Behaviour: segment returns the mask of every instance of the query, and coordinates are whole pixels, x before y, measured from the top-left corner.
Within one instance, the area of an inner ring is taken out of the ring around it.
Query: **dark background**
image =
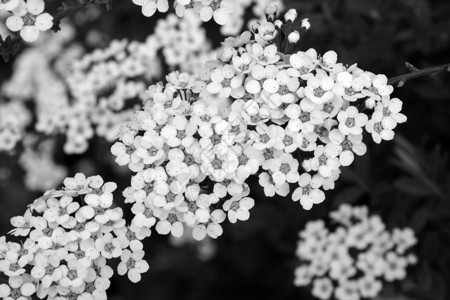
[[[308,288],[293,287],[293,272],[298,263],[295,257],[297,234],[309,220],[323,218],[341,203],[366,204],[372,213],[380,214],[390,228],[409,226],[416,231],[420,243],[413,249],[419,258],[419,263],[409,270],[407,279],[401,283],[387,286],[381,299],[450,299],[447,289],[450,277],[450,182],[448,157],[450,132],[450,74],[446,72],[434,76],[428,76],[408,81],[403,87],[395,89],[394,96],[404,100],[403,109],[409,120],[397,128],[395,141],[385,142],[380,145],[368,142],[368,153],[344,170],[335,190],[327,193],[326,201],[307,212],[288,198],[266,198],[256,179],[251,180],[252,194],[256,202],[249,221],[225,225],[223,236],[212,242],[215,253],[207,259],[201,259],[198,245],[190,243],[174,248],[167,238],[154,233],[146,242],[146,258],[151,266],[138,285],[118,276],[114,277],[109,293],[109,299],[310,299]],[[450,62],[450,1],[402,0],[303,0],[285,2],[287,8],[297,8],[301,18],[309,17],[312,29],[302,37],[300,49],[316,48],[320,54],[330,49],[336,51],[340,61],[349,64],[357,63],[363,69],[393,77],[407,72],[404,62],[409,62],[419,69]],[[109,39],[120,38],[143,40],[151,33],[156,19],[164,17],[159,13],[149,20],[142,16],[138,7],[127,1],[114,1],[112,13],[103,12],[95,21],[78,26],[78,40],[83,42],[86,31],[95,27]],[[26,190],[23,180],[24,172],[16,162],[20,149],[11,155],[0,154],[1,177],[0,182],[0,233],[9,231],[9,218],[22,213],[26,205],[40,195]],[[80,170],[118,182],[120,190],[128,186],[130,173],[113,167],[108,143],[96,138],[86,154],[70,156],[60,153],[55,154],[56,162],[68,166],[70,176]],[[9,63],[0,62],[0,83],[9,77],[14,63],[14,57]],[[222,39],[215,24],[209,23],[204,26],[217,47]]]

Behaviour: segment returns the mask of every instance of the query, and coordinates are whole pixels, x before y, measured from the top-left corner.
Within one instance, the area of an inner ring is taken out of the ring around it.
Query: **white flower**
[[[332,283],[330,279],[326,278],[318,278],[313,280],[313,287],[311,292],[313,296],[317,298],[322,300],[326,300],[330,299],[333,293],[334,288]]]
[[[360,296],[358,292],[358,286],[357,282],[353,281],[342,281],[336,288],[334,295],[335,296],[337,300],[359,300]]]
[[[211,73],[211,81],[206,87],[207,91],[212,94],[218,94],[219,97],[223,98],[227,98],[231,96],[236,99],[242,97],[244,93],[244,87],[242,86],[243,80],[243,74],[237,74],[235,69],[229,65],[225,65],[225,66],[214,69]]]
[[[149,267],[148,263],[143,259],[145,253],[141,250],[136,251],[132,252],[126,248],[121,255],[121,261],[118,266],[118,274],[123,275],[127,273],[128,277],[131,282],[136,283],[141,280],[141,273],[144,273],[148,271]]]
[[[357,135],[362,134],[363,130],[362,128],[367,124],[368,118],[366,114],[360,113],[356,107],[350,106],[344,111],[339,112],[337,118],[339,122],[339,129],[342,133],[346,135],[351,134]]]
[[[330,177],[335,170],[339,169],[340,165],[340,162],[337,156],[339,154],[334,147],[329,146],[330,144],[326,146],[321,145],[316,147],[314,151],[314,157],[309,160],[304,161],[304,167],[310,168],[315,171],[318,171],[320,175],[326,178]]]
[[[380,114],[374,114],[371,119],[367,122],[366,127],[367,132],[371,133],[373,139],[375,143],[379,144],[383,140],[392,140],[395,134],[393,130],[397,124],[391,121],[393,120],[389,118],[385,118]]]
[[[12,300],[21,299],[19,300],[27,299],[31,299],[31,297],[36,291],[36,286],[32,283],[28,282],[24,282],[23,277],[19,276],[15,277],[10,277],[8,281],[9,284],[0,284],[0,298],[7,300]]]
[[[255,44],[249,45],[247,46],[247,50],[249,54],[253,56],[254,59],[260,64],[264,66],[268,65],[272,65],[279,61],[280,57],[277,53],[277,47],[274,45],[270,45],[266,47],[264,47],[257,43],[253,43]]]
[[[155,228],[158,233],[164,235],[171,234],[176,237],[180,237],[183,235],[184,229],[182,221],[184,220],[181,214],[177,212],[170,212],[163,210],[157,215],[160,219],[157,223]]]
[[[275,184],[282,185],[286,182],[293,183],[299,180],[299,174],[298,172],[299,164],[298,160],[294,159],[292,155],[287,153],[283,153],[275,162],[271,167],[270,170],[272,172],[272,178]]]
[[[316,104],[322,104],[329,101],[333,99],[334,95],[333,90],[334,85],[334,81],[331,77],[324,75],[320,76],[319,74],[314,77],[312,77],[307,80],[307,85],[304,89],[304,93],[307,98]]]
[[[366,153],[367,149],[366,145],[362,141],[363,137],[362,134],[356,135],[348,134],[350,135],[346,136],[338,129],[334,129],[329,133],[330,140],[337,146],[336,150],[339,156],[340,164],[343,166],[349,166],[353,162],[354,158],[354,153],[360,156],[364,155]],[[330,144],[326,146],[331,146]]]
[[[325,198],[324,192],[319,189],[322,186],[323,178],[322,176],[318,175],[311,176],[309,173],[303,173],[300,177],[298,182],[299,186],[294,192],[292,196],[292,200],[296,201],[300,200],[300,203],[305,210],[308,210],[312,208],[313,204],[318,204],[322,202]]]
[[[121,242],[110,233],[105,233],[102,238],[95,240],[95,245],[97,250],[101,252],[102,256],[103,256],[108,259],[112,258],[116,258],[120,256],[122,252]]]
[[[139,6],[142,6],[142,14],[147,17],[150,17],[154,15],[157,10],[160,12],[167,12],[169,8],[168,1],[169,0],[133,0],[133,3]]]
[[[45,6],[44,0],[29,0],[25,3],[21,2],[17,8],[13,10],[13,16],[8,17],[6,21],[6,25],[10,30],[15,32],[20,30],[20,35],[25,41],[30,42],[37,40],[40,31],[45,31],[50,29],[53,25],[53,17],[47,13],[43,13]]]
[[[235,223],[238,221],[236,220],[244,221],[248,220],[250,216],[249,210],[254,207],[254,201],[253,199],[248,197],[244,197],[244,198],[237,200],[232,198],[232,199],[226,201],[223,205],[223,209],[227,212],[228,218],[231,223]]]
[[[82,285],[85,279],[88,275],[88,269],[77,262],[75,261],[68,261],[67,266],[65,265],[61,265],[62,269],[63,275],[59,283],[62,287],[78,287]]]
[[[358,285],[359,291],[362,297],[367,298],[373,298],[377,296],[378,296],[382,289],[382,285],[381,281],[377,280],[374,278],[370,276],[366,276],[358,280]]]
[[[231,15],[235,11],[236,7],[236,3],[232,0],[224,0],[220,1],[212,0],[208,0],[209,4],[202,7],[200,11],[200,17],[202,21],[206,22],[213,18],[216,23],[220,25],[226,24],[229,20]]]

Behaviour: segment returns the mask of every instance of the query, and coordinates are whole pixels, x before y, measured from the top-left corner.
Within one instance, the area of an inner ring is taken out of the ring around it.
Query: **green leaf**
[[[394,184],[395,188],[403,192],[413,196],[420,197],[428,196],[433,195],[433,192],[421,181],[415,178],[404,177],[395,181]]]
[[[364,190],[357,186],[351,186],[349,187],[344,189],[337,194],[333,199],[333,206],[338,207],[342,204],[345,203],[353,203],[358,201],[365,194]]]

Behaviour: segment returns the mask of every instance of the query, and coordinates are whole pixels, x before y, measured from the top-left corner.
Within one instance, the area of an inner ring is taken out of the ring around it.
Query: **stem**
[[[83,0],[82,3],[78,4],[77,6],[71,7],[66,10],[63,11],[54,17],[53,22],[53,23],[59,27],[59,22],[64,18],[74,13],[80,9],[88,6],[94,3],[96,1],[92,0]]]
[[[408,80],[427,75],[432,74],[438,73],[444,71],[449,71],[450,73],[450,63],[449,63],[441,65],[427,68],[418,70],[398,76],[389,79],[388,82],[389,85],[397,84],[397,87],[401,87]]]

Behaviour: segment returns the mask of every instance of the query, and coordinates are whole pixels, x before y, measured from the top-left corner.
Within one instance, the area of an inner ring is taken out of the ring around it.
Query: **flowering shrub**
[[[340,300],[349,299],[370,299],[378,296],[382,289],[382,281],[389,282],[405,279],[407,267],[416,263],[417,259],[413,254],[408,254],[410,248],[416,244],[417,240],[411,228],[388,230],[379,216],[369,216],[367,207],[353,207],[349,205],[341,205],[339,209],[329,214],[331,224],[327,225],[323,220],[312,221],[307,224],[304,230],[299,233],[300,238],[296,254],[300,260],[301,264],[295,271],[295,286],[311,286],[311,292],[314,297],[324,300],[332,298]]]
[[[363,142],[363,132],[368,132],[376,143],[393,138],[395,126],[407,120],[401,112],[402,103],[398,98],[390,99],[393,87],[387,84],[386,76],[363,71],[355,65],[347,67],[337,62],[337,54],[331,50],[320,57],[314,49],[291,53],[292,46],[300,39],[300,33],[310,28],[307,18],[297,23],[295,11],[288,11],[284,21],[274,19],[275,10],[269,7],[268,20],[252,25],[252,32],[244,32],[240,37],[226,39],[216,61],[211,61],[198,78],[185,73],[173,72],[167,76],[167,83],[154,85],[149,88],[143,110],[138,112],[121,130],[118,141],[111,149],[119,165],[127,165],[134,173],[130,187],[124,191],[125,201],[151,210],[157,219],[156,230],[161,234],[182,235],[184,226],[194,227],[193,238],[201,240],[207,235],[216,238],[222,234],[221,224],[227,215],[229,222],[244,221],[250,217],[249,210],[256,204],[249,196],[249,188],[246,182],[250,175],[257,175],[266,196],[288,196],[291,182],[298,185],[291,197],[307,210],[326,199],[323,190],[332,189],[340,173],[340,167],[351,165],[355,155],[364,155],[367,147]],[[298,30],[288,31],[298,23]]]
[[[117,272],[136,283],[150,267],[144,259],[144,238],[150,236],[152,227],[159,235],[169,235],[171,244],[179,247],[180,253],[193,244],[200,260],[213,261],[221,243],[230,243],[229,237],[214,240],[232,228],[226,222],[250,221],[233,227],[241,236],[232,237],[239,243],[260,230],[268,244],[284,254],[293,252],[284,240],[290,229],[298,230],[302,223],[288,224],[290,210],[277,217],[278,205],[295,205],[287,201],[264,206],[267,197],[290,198],[305,210],[297,212],[302,216],[314,215],[337,203],[363,201],[379,208],[371,182],[361,177],[361,168],[343,168],[362,160],[367,169],[367,145],[393,139],[397,125],[406,121],[401,100],[393,96],[393,85],[421,75],[422,71],[408,64],[412,74],[391,78],[339,62],[336,52],[303,47],[311,23],[292,9],[277,20],[277,6],[266,6],[268,1],[174,1],[175,13],[154,22],[154,33],[138,35],[123,29],[130,37],[119,34],[108,37],[92,27],[82,33],[59,20],[81,8],[97,4],[111,8],[109,0],[79,0],[74,6],[63,3],[57,14],[48,13],[42,0],[12,0],[0,2],[0,18],[14,34],[5,40],[0,37],[0,52],[4,58],[16,51],[21,41],[37,41],[22,51],[15,60],[13,74],[0,90],[0,190],[15,167],[29,190],[49,191],[33,202],[23,216],[12,218],[14,239],[0,238],[0,274],[7,276],[0,286],[0,297],[10,299],[48,298],[53,299],[104,299],[114,272],[110,258],[117,258]],[[428,208],[404,212],[414,230],[386,229],[399,226],[385,226],[380,217],[369,217],[368,208],[341,206],[340,210],[330,214],[331,224],[320,221],[309,223],[302,232],[297,253],[303,265],[296,269],[296,285],[311,285],[312,295],[320,299],[355,299],[380,297],[384,282],[406,279],[406,268],[418,260],[407,252],[433,214]],[[445,198],[445,193],[427,178],[412,153],[396,148],[400,163],[414,177],[392,181],[400,189],[415,193]],[[257,19],[250,22],[250,30],[235,37],[227,37],[216,50],[217,40],[201,23],[214,19],[223,35],[239,34],[251,8]],[[166,0],[132,1],[141,7],[145,16],[170,10]],[[124,190],[98,176],[87,177],[81,173],[66,179],[62,190],[54,190],[66,175],[81,171],[87,174],[114,172],[113,180],[121,187],[121,177],[128,178]],[[101,12],[94,7],[91,14],[77,14],[72,21],[77,26],[91,27],[87,20],[97,19]],[[245,251],[239,251],[243,272],[250,275]],[[160,260],[172,266],[183,263],[161,255]],[[335,15],[327,13],[329,3],[321,3],[329,23]],[[19,164],[8,166],[4,161],[16,158]],[[427,70],[432,73],[446,69],[445,65]],[[341,177],[351,186],[336,186]],[[110,148],[110,154],[97,148],[98,144]],[[402,289],[412,282],[409,278],[402,283]],[[45,30],[63,31],[53,36]],[[70,162],[61,166],[61,155]],[[443,212],[432,219],[446,218]],[[421,268],[429,263],[420,258]],[[81,35],[87,45],[78,44]],[[17,199],[6,194],[6,201]],[[102,172],[95,168],[104,163]],[[104,44],[106,48],[90,50]]]

